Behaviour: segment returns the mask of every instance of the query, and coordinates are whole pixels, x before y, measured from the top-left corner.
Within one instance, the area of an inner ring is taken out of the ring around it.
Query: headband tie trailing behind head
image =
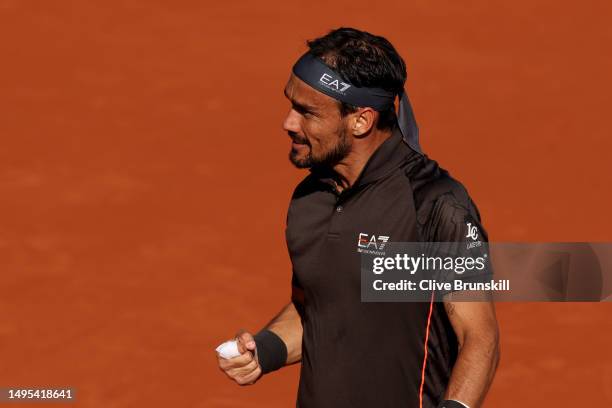
[[[395,97],[399,96],[398,126],[407,145],[415,151],[422,154],[419,142],[419,133],[417,124],[405,90],[398,95],[393,92],[378,88],[358,87],[352,84],[328,66],[320,59],[307,51],[293,66],[293,73],[299,78],[313,88],[335,99],[357,107],[371,107],[378,111],[382,111],[394,106]]]

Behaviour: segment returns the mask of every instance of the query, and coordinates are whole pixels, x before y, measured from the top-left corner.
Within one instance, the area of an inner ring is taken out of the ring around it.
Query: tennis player
[[[218,364],[228,377],[240,385],[252,384],[265,375],[286,365],[301,362],[301,370],[297,406],[301,408],[395,408],[402,407],[451,408],[480,407],[494,376],[499,357],[498,328],[493,304],[489,302],[360,302],[360,249],[379,246],[385,240],[397,242],[459,242],[488,241],[477,209],[463,186],[423,153],[419,144],[418,129],[404,87],[406,76],[405,62],[386,38],[350,28],[340,28],[307,43],[309,49],[295,64],[284,91],[292,107],[283,123],[291,141],[290,160],[296,167],[309,169],[309,173],[295,189],[288,209],[286,239],[293,267],[292,300],[256,335],[244,331],[237,335],[240,356],[228,359],[219,357]]]

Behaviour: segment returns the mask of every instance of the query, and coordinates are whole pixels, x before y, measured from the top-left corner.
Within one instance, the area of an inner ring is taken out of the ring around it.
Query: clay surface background
[[[305,49],[304,41],[341,25],[353,26],[389,37],[407,61],[409,73],[408,88],[420,126],[424,150],[464,183],[478,205],[492,241],[612,241],[610,212],[612,70],[610,4],[604,1],[562,2],[549,0],[493,1],[272,1],[0,1],[0,386],[71,386],[77,389],[78,407],[294,407],[299,367],[287,368],[251,387],[238,387],[217,370],[213,348],[241,327],[257,331],[289,298],[291,271],[284,240],[285,213],[292,189],[305,173],[292,168],[287,158],[289,139],[280,126],[289,106],[281,93],[293,62]],[[499,304],[498,314],[502,331],[502,362],[485,407],[612,406],[611,304]]]

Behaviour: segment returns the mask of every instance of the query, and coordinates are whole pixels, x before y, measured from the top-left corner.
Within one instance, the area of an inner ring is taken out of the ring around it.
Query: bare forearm
[[[499,350],[497,336],[491,336],[472,338],[468,335],[459,351],[458,357],[452,372],[451,378],[445,395],[445,399],[452,399],[464,402],[471,408],[475,408],[480,407],[489,388],[493,379],[499,359]]]
[[[292,301],[289,304],[285,306],[277,316],[268,324],[266,328],[272,331],[282,339],[287,348],[287,360],[286,364],[291,364],[301,360],[302,348],[301,350],[302,340],[302,334],[303,330],[300,317]]]
[[[445,301],[445,309],[456,334],[459,346],[458,356],[452,371],[450,380],[445,395],[445,399],[460,401],[472,408],[480,407],[493,380],[499,359],[499,330],[495,314],[495,308],[493,302],[459,302]]]

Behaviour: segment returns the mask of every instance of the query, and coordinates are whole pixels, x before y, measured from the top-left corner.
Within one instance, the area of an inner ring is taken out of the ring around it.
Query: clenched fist
[[[240,355],[230,359],[225,359],[218,355],[218,360],[219,368],[231,379],[240,385],[249,385],[255,383],[262,374],[262,370],[259,364],[257,356],[255,340],[251,334],[242,330],[236,337],[238,348]]]

